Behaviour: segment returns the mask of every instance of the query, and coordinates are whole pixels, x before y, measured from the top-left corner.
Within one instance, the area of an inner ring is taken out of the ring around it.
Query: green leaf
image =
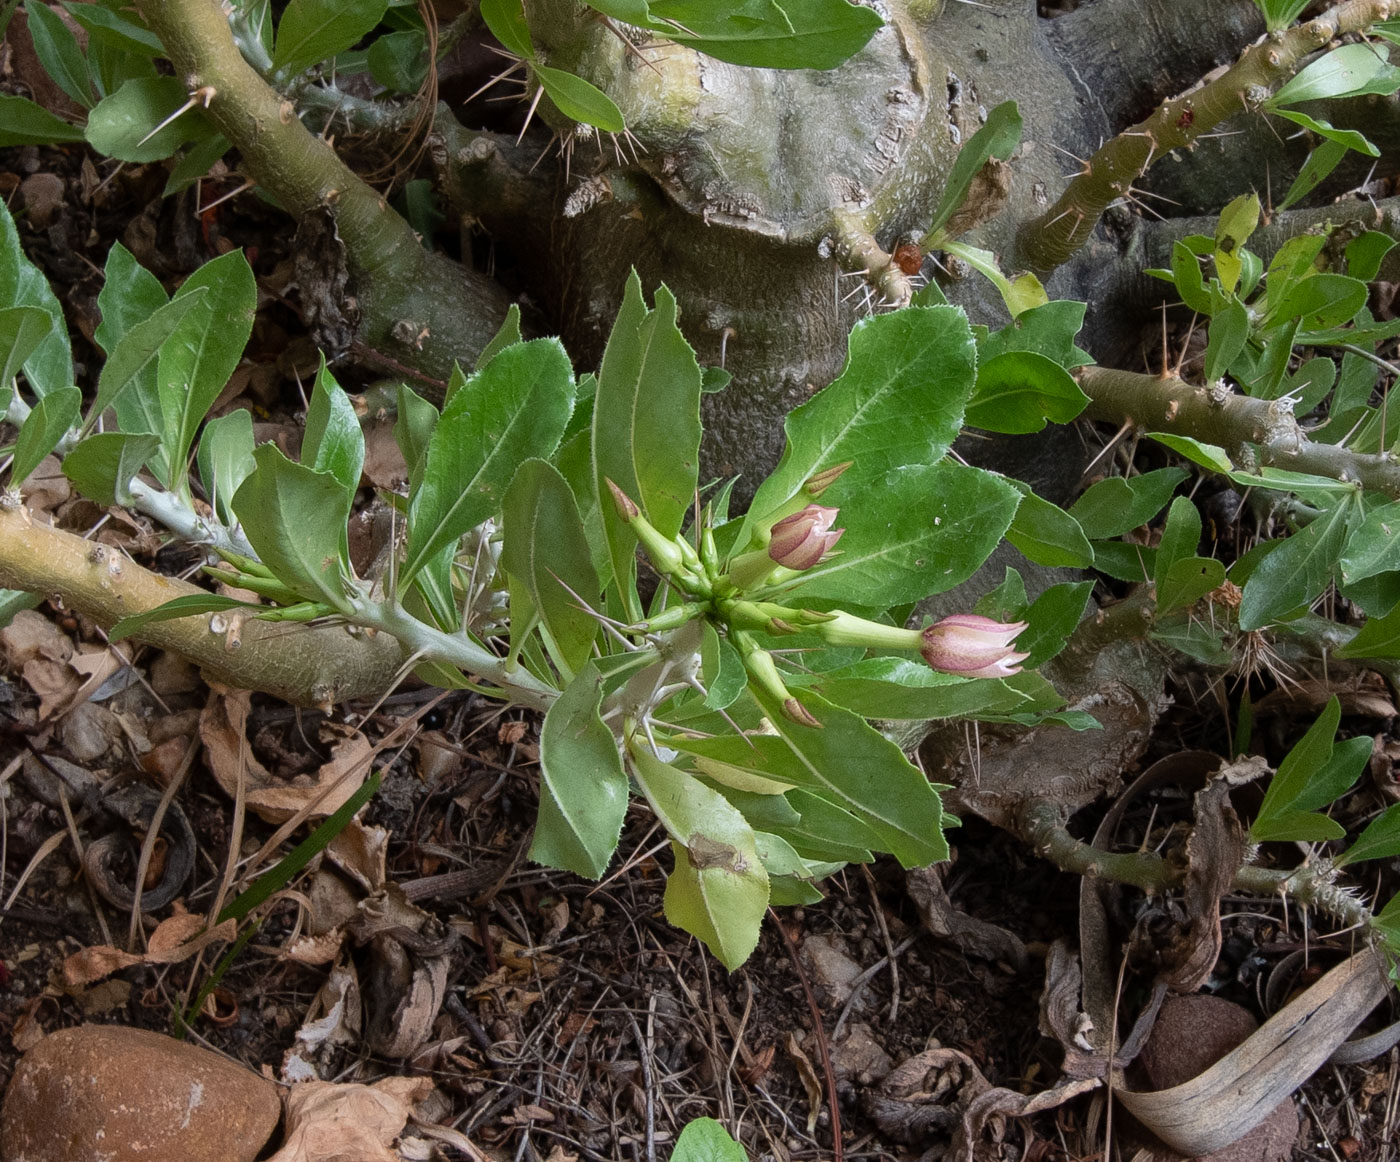
[[[329,473],[339,481],[343,488],[352,493],[359,488],[365,450],[364,436],[355,410],[348,397],[329,371],[323,357],[309,403],[302,445],[302,462],[317,471]]]
[[[81,440],[63,459],[62,471],[84,495],[104,506],[130,503],[130,482],[159,447],[159,437],[149,434],[136,434],[120,432],[105,432],[90,435]]]
[[[1201,517],[1193,502],[1185,497],[1176,497],[1172,502],[1159,544],[1154,571],[1154,583],[1160,590],[1172,565],[1185,558],[1194,556],[1201,537],[1202,529]]]
[[[200,592],[188,594],[172,600],[145,612],[120,619],[109,632],[109,639],[114,643],[137,634],[148,625],[164,621],[239,608],[257,609],[266,607],[217,594]]]
[[[874,10],[839,0],[783,0],[781,5],[771,0],[748,0],[741,4],[717,4],[710,0],[650,0],[651,21],[646,26],[674,40],[729,63],[754,68],[795,69],[833,69],[860,51],[883,22]],[[605,10],[616,5],[617,0],[593,6]]]
[[[1256,842],[1288,840],[1315,841],[1340,837],[1346,831],[1326,816],[1312,814],[1314,809],[1331,803],[1356,781],[1369,756],[1372,741],[1368,738],[1353,739],[1334,747],[1334,740],[1341,714],[1339,699],[1334,694],[1316,721],[1282,761],[1266,792],[1250,832]]]
[[[231,148],[230,141],[217,132],[193,143],[181,155],[170,171],[163,193],[165,197],[181,192],[207,175],[214,166]]]
[[[1281,109],[1274,112],[1280,116],[1323,138],[1325,143],[1346,151],[1354,151],[1368,157],[1378,157],[1381,151],[1362,133],[1356,130],[1338,129],[1324,119],[1312,117],[1298,110]],[[1309,160],[1318,153],[1315,149]]]
[[[1083,324],[1087,304],[1071,300],[1055,300],[1022,312],[1006,326],[989,334],[977,344],[978,362],[986,362],[1001,354],[1011,351],[1032,351],[1048,358],[1067,369],[1093,361],[1074,342]]]
[[[791,687],[807,685],[826,700],[868,718],[895,720],[924,720],[971,717],[1035,710],[1036,698],[1021,685],[1020,674],[1014,679],[966,679],[932,670],[920,660],[894,656],[867,658],[843,667],[808,676],[790,676],[786,679]]]
[[[628,495],[663,537],[676,536],[695,496],[701,430],[699,405],[702,376],[695,355],[678,328],[676,301],[664,285],[655,292],[655,310],[646,309],[638,276],[632,272],[599,369],[592,425],[593,478],[614,577],[622,593],[629,593],[636,539],[619,514],[605,481],[609,478]],[[641,616],[631,597],[625,597],[629,619]]]
[[[91,108],[94,102],[92,87],[86,60],[74,34],[60,16],[45,3],[27,3],[25,9],[35,52],[47,73],[71,99],[85,108]]]
[[[624,771],[617,739],[598,715],[605,682],[594,663],[587,663],[548,710],[541,732],[540,759],[541,776],[539,813],[529,854],[530,860],[597,880],[603,874],[616,848],[628,804],[628,780]]]
[[[58,144],[85,140],[83,129],[59,118],[26,98],[10,95],[0,95],[0,147]]]
[[[1362,94],[1375,82],[1383,82],[1394,70],[1377,50],[1363,42],[1340,47],[1308,65],[1277,91],[1262,107],[1270,111],[1277,111],[1286,106],[1316,100]]]
[[[72,385],[74,376],[66,323],[59,303],[43,274],[24,255],[13,220],[0,198],[0,307],[33,306],[45,311],[53,321],[50,331],[24,362],[23,368],[30,387],[36,395],[42,396],[52,390]],[[0,124],[5,122],[0,113]]]
[[[9,487],[16,488],[22,484],[54,449],[76,421],[81,405],[81,393],[77,387],[63,387],[48,393],[38,401],[21,427],[15,443]]]
[[[605,132],[620,133],[626,129],[625,119],[616,104],[601,90],[587,80],[570,72],[542,65],[532,60],[529,67],[549,98],[563,115],[575,121],[590,124]]]
[[[521,326],[521,313],[518,304],[512,303],[509,307],[505,319],[495,335],[483,348],[473,369],[480,372],[501,350],[523,341]]]
[[[721,1123],[710,1118],[695,1118],[682,1129],[672,1153],[670,1162],[748,1162],[747,1153],[729,1134]]]
[[[166,159],[188,142],[209,138],[216,132],[198,103],[193,104],[183,82],[177,77],[159,77],[127,80],[115,93],[102,99],[89,115],[85,139],[99,152],[122,161],[145,163]]]
[[[973,181],[987,163],[993,159],[1003,162],[1007,160],[1020,142],[1023,128],[1022,119],[1015,101],[1006,101],[992,109],[984,123],[962,147],[950,171],[933,220],[926,237],[937,234],[961,207]]]
[[[1179,241],[1173,244],[1171,267],[1175,285],[1184,304],[1199,315],[1209,316],[1212,306],[1212,299],[1205,286],[1198,257],[1183,243]]]
[[[333,476],[290,461],[272,444],[263,444],[253,452],[256,470],[242,483],[233,499],[233,508],[259,558],[280,582],[306,600],[320,601],[338,610],[345,607],[344,577],[349,567],[342,560],[342,551],[353,495]]]
[[[526,60],[534,59],[535,54],[524,12],[522,0],[481,0],[480,7],[481,15],[488,28],[505,49]]]
[[[290,0],[278,25],[272,64],[274,70],[286,74],[295,74],[350,48],[379,24],[387,8],[387,0]]]
[[[1003,478],[981,470],[946,461],[932,464],[916,464],[892,470],[860,499],[862,503],[845,508],[846,531],[837,553],[799,578],[794,591],[804,600],[819,598],[882,609],[950,589],[970,577],[988,557],[1010,525],[1022,496]]]
[[[1330,582],[1346,537],[1346,527],[1351,507],[1350,503],[1339,503],[1270,551],[1245,584],[1238,615],[1241,630],[1254,630],[1308,605],[1319,597]]]
[[[1306,328],[1323,328],[1340,325],[1351,320],[1366,302],[1368,291],[1366,284],[1357,279],[1331,273],[1319,273],[1294,284],[1283,297],[1270,315],[1277,320],[1299,319]]]
[[[367,63],[371,74],[376,82],[392,92],[414,94],[426,75],[428,61],[426,57],[426,38],[421,30],[413,29],[389,33],[378,38],[370,45],[367,56]]]
[[[62,5],[89,34],[89,57],[93,56],[93,42],[98,42],[117,52],[135,54],[141,57],[153,58],[165,55],[165,51],[158,37],[144,26],[122,16],[111,8],[99,3],[66,3]]]
[[[1334,863],[1339,867],[1368,860],[1391,858],[1400,854],[1400,803],[1393,804],[1368,824],[1356,841],[1350,847],[1335,858]]]
[[[102,288],[97,296],[101,318],[94,335],[98,344],[110,357],[125,333],[167,304],[168,297],[156,276],[142,266],[125,246],[116,241],[109,251],[105,266]]]
[[[1384,909],[1373,917],[1371,923],[1386,943],[1392,956],[1400,957],[1400,892],[1389,901]]]
[[[1226,579],[1226,572],[1222,562],[1211,558],[1193,556],[1175,560],[1158,586],[1157,612],[1159,616],[1178,608],[1191,606],[1202,597],[1220,587]]]
[[[244,480],[255,470],[256,464],[253,457],[255,441],[251,414],[245,409],[239,409],[207,423],[201,436],[197,458],[198,471],[207,497],[220,521],[231,526],[235,521],[231,501]]]
[[[29,359],[48,336],[54,325],[53,317],[43,308],[31,306],[0,308],[0,391],[10,387],[25,361]],[[4,414],[0,408],[0,418]]]
[[[1204,372],[1207,383],[1214,383],[1221,378],[1244,349],[1250,335],[1250,324],[1248,310],[1233,294],[1227,301],[1217,302],[1209,326]]]
[[[1148,437],[1172,449],[1188,460],[1213,472],[1228,474],[1234,472],[1235,466],[1224,449],[1216,445],[1204,443],[1189,437],[1166,433],[1147,433]]]
[[[707,618],[702,624],[701,678],[707,690],[706,707],[712,710],[723,710],[733,704],[747,687],[747,677],[742,659],[733,645],[725,638],[720,636]]]
[[[395,440],[405,460],[409,473],[409,496],[416,495],[420,487],[429,442],[440,418],[438,410],[432,403],[424,399],[404,383],[399,386],[394,431]]]
[[[1022,665],[1031,671],[1057,655],[1063,648],[1069,635],[1076,629],[1082,619],[1094,586],[1092,581],[1062,583],[1047,588],[1031,605],[1026,614],[1028,628],[1020,634],[1015,644],[1016,649],[1029,655]]]
[[[1076,519],[1089,539],[1098,540],[1119,536],[1148,522],[1166,505],[1176,487],[1189,475],[1183,468],[1164,468],[1130,478],[1110,477],[1091,486],[1068,511]]]
[[[539,615],[548,648],[567,678],[588,662],[599,624],[580,604],[580,600],[597,605],[601,588],[592,563],[586,532],[571,489],[559,471],[543,460],[531,459],[521,465],[504,497],[504,538],[500,565],[523,584]]]
[[[768,876],[756,851],[753,832],[743,815],[719,794],[692,776],[669,765],[640,745],[629,756],[639,785],[672,841],[676,867],[668,879],[664,902],[667,921],[698,937],[728,969],[737,969],[757,946],[761,922],[769,901]]]
[[[1348,242],[1346,249],[1347,274],[1368,284],[1378,277],[1382,261],[1397,244],[1395,239],[1380,231],[1369,230]]]
[[[139,382],[153,388],[160,349],[193,307],[199,304],[207,292],[207,288],[197,288],[161,306],[121,335],[100,373],[98,388],[89,412],[88,425],[96,423],[108,407],[112,407],[129,387]]]
[[[993,357],[979,365],[973,395],[968,402],[964,421],[967,426],[1000,433],[1027,434],[1042,431],[1048,420],[1058,423],[1069,423],[1082,412],[1090,401],[1070,374],[1051,359],[1031,351],[1010,351]]]
[[[1349,584],[1377,574],[1400,570],[1400,502],[1393,502],[1371,510],[1348,538],[1339,563],[1342,580]]]
[[[557,446],[572,408],[574,379],[567,355],[556,339],[531,341],[502,351],[481,371],[472,376],[446,407],[429,440],[423,460],[423,475],[410,500],[407,554],[399,580],[405,587],[422,567],[482,521],[500,512],[503,498],[518,465],[530,457],[549,458]]]
[[[1284,29],[1290,26],[1298,16],[1308,5],[1311,0],[1253,0],[1265,17],[1268,30],[1272,32]]]
[[[1012,523],[1005,534],[1007,540],[1032,562],[1049,567],[1091,568],[1094,560],[1094,551],[1077,520],[1058,506],[1035,495],[1028,486],[1018,481],[1008,481],[1023,494]]]
[[[942,804],[936,791],[925,775],[911,765],[898,747],[859,715],[831,703],[808,690],[795,689],[792,694],[822,726],[810,727],[791,722],[770,695],[751,686],[751,692],[778,733],[777,741],[759,737],[733,740],[745,748],[750,740],[776,760],[770,775],[804,788],[855,814],[880,837],[881,846],[907,867],[920,866],[947,858],[947,845],[942,833]]]
[[[972,332],[962,311],[954,307],[911,308],[858,321],[850,334],[846,364],[840,376],[812,399],[792,411],[785,419],[786,447],[777,469],[759,487],[749,510],[755,520],[792,499],[812,474],[848,460],[854,463],[823,498],[823,504],[840,506],[847,498],[864,500],[867,487],[903,465],[929,465],[941,459],[961,429],[965,405],[974,388],[976,355]]]
[[[154,465],[159,479],[172,489],[182,487],[188,456],[199,426],[237,367],[251,332],[257,300],[255,279],[242,251],[233,251],[199,267],[177,290],[173,302],[205,290],[161,347],[157,367],[157,384],[162,420],[162,461]]]

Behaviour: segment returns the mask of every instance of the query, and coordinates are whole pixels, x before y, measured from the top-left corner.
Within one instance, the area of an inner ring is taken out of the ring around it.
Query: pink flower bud
[[[1020,672],[1020,665],[1030,654],[1014,652],[1013,640],[1028,626],[1026,622],[1002,623],[979,615],[960,614],[947,617],[924,630],[920,650],[926,662],[934,669],[963,677],[980,678],[1001,678]]]
[[[784,518],[772,526],[768,557],[778,565],[797,571],[807,570],[814,566],[832,549],[843,534],[845,529],[831,530],[831,524],[838,515],[839,509],[810,504],[803,509]]]

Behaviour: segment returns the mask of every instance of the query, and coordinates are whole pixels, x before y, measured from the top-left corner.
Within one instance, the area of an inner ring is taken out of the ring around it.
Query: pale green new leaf
[[[672,841],[676,867],[668,879],[664,902],[667,921],[698,937],[728,969],[737,969],[757,946],[761,922],[769,901],[769,878],[757,852],[752,827],[727,799],[689,774],[666,764],[640,743],[628,753],[637,782]]]

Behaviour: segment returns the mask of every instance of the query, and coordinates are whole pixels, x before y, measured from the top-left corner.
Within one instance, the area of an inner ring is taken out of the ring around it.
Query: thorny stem
[[[1062,870],[1085,876],[1128,884],[1148,892],[1161,892],[1182,886],[1187,868],[1173,864],[1154,852],[1118,853],[1104,851],[1070,835],[1056,806],[1046,801],[1032,801],[1024,806],[1017,824],[1023,840]],[[1363,901],[1335,881],[1335,868],[1326,860],[1290,869],[1275,869],[1246,865],[1235,873],[1234,888],[1261,896],[1281,895],[1291,898],[1297,905],[1323,911],[1347,927],[1369,924],[1373,914]]]
[[[1235,64],[1203,86],[1163,103],[1152,115],[1107,142],[1086,162],[1084,171],[1072,179],[1058,200],[1039,218],[1026,224],[1019,235],[1022,254],[1033,268],[1044,273],[1064,263],[1088,240],[1105,208],[1129,193],[1133,181],[1169,152],[1187,146],[1238,112],[1255,110],[1310,55],[1338,37],[1360,31],[1393,15],[1396,0],[1347,0],[1305,24],[1266,37],[1247,49]]]
[[[1120,424],[1129,419],[1146,430],[1180,435],[1222,446],[1241,467],[1270,466],[1351,482],[1400,500],[1400,461],[1386,453],[1364,455],[1340,446],[1310,441],[1303,433],[1286,400],[1267,401],[1237,394],[1220,385],[1214,388],[1194,387],[1181,379],[1096,367],[1079,368],[1074,375],[1091,402],[1085,417]]]

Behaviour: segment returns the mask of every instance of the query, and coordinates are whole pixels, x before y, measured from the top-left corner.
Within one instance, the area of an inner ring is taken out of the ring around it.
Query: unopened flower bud
[[[794,697],[788,697],[783,704],[783,715],[796,724],[812,728],[822,728],[822,723],[816,718]]]
[[[640,509],[632,499],[617,485],[610,479],[605,477],[605,481],[611,493],[620,516],[625,521],[630,523],[640,515]]]
[[[807,570],[818,564],[840,539],[845,529],[831,529],[832,523],[839,513],[839,509],[810,504],[800,511],[782,519],[773,526],[768,551],[769,558],[780,566],[797,571]]]
[[[1005,623],[977,615],[960,614],[947,617],[923,630],[920,650],[925,660],[933,669],[963,677],[976,678],[1002,678],[1020,672],[1020,665],[1030,654],[1014,651],[1014,639],[1027,628],[1027,622]]]
[[[847,461],[817,473],[807,479],[803,487],[803,492],[812,499],[817,499],[843,474],[853,465],[854,461]]]

